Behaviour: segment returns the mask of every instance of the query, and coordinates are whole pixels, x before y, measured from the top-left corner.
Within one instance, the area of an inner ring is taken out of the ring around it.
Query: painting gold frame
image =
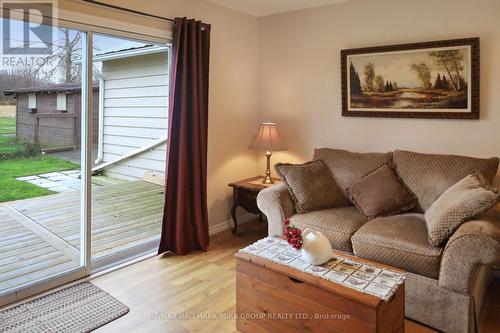
[[[425,118],[452,119],[479,119],[479,38],[458,39],[351,49],[341,50],[342,116],[359,117]]]

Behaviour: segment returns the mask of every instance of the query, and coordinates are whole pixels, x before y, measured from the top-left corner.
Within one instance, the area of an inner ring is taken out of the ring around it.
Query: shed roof
[[[59,93],[63,92],[68,93],[77,93],[81,91],[81,85],[80,81],[75,83],[52,84],[23,88],[12,89],[4,91],[4,95],[8,96],[11,95],[21,94],[28,93],[35,93],[39,92],[48,93]],[[93,81],[93,89],[96,90],[100,87],[98,81]]]

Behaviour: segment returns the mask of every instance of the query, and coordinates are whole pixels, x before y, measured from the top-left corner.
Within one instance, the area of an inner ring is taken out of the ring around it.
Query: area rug
[[[99,288],[90,283],[85,282],[77,284],[31,301],[0,312],[0,332],[4,333],[25,332],[89,332],[102,326],[128,313],[129,308]]]

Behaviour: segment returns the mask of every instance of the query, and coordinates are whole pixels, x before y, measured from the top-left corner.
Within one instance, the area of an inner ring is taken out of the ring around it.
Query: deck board
[[[98,258],[110,252],[108,247],[102,245],[113,241],[114,248],[129,247],[128,243],[158,237],[161,230],[161,220],[163,212],[164,193],[162,187],[157,185],[140,181],[136,181],[113,185],[93,187],[92,228],[92,237],[93,241],[92,252],[93,258]],[[79,205],[80,199],[78,191],[53,196],[13,202],[10,206],[75,247],[80,249],[80,210]]]
[[[10,288],[58,273],[69,268],[78,267],[74,253],[65,252],[60,242],[77,251],[80,247],[80,193],[75,191],[35,198],[16,201],[0,205],[0,292]],[[164,192],[161,186],[140,181],[130,182],[112,183],[102,186],[92,186],[92,258],[99,258],[159,237],[161,230],[161,221],[163,212]]]
[[[0,242],[0,293],[16,287],[28,282],[46,278],[54,274],[68,269],[77,268],[79,264],[68,257],[23,225],[8,213],[8,208],[4,205],[0,205],[0,234],[9,240]]]

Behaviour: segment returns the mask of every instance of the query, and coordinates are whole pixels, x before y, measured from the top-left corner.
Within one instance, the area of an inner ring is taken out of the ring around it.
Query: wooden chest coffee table
[[[241,333],[282,332],[293,333],[316,332],[322,333],[337,332],[404,332],[405,295],[404,282],[398,286],[393,296],[387,301],[375,296],[326,280],[322,278],[251,254],[240,252],[236,254],[236,300],[237,328]],[[400,270],[338,252],[343,257],[374,266],[388,269],[392,271],[404,273]]]

